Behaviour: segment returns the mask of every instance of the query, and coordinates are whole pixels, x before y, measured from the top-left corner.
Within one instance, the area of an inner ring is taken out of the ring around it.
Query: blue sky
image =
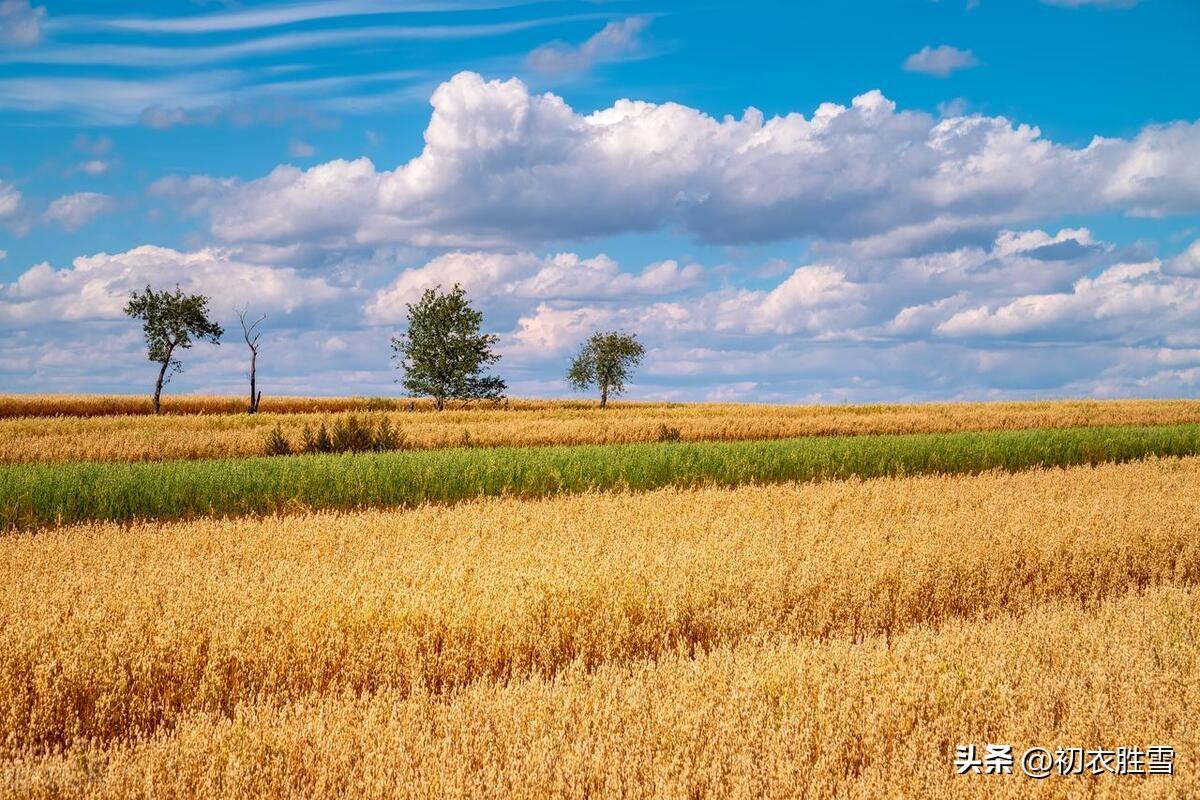
[[[386,341],[403,323],[404,305],[430,284],[462,281],[501,340],[501,370],[516,395],[565,396],[565,360],[592,329],[635,329],[651,351],[630,395],[643,398],[844,401],[1195,394],[1200,372],[1200,93],[1200,6],[1187,0],[923,0],[780,3],[517,2],[501,0],[308,0],[284,3],[129,3],[0,1],[0,384],[13,391],[139,391],[152,377],[134,325],[119,315],[126,293],[147,283],[205,291],[228,329],[242,304],[269,316],[261,372],[268,393],[394,394]],[[241,391],[245,356],[232,329],[223,346],[191,350],[172,391]]]

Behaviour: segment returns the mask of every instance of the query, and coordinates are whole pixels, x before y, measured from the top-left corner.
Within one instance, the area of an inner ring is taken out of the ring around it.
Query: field
[[[389,454],[124,463],[17,463],[0,469],[0,501],[9,531],[0,535],[0,797],[226,797],[1186,797],[1200,795],[1200,538],[1200,426],[1186,424],[1185,404],[1095,404],[1089,419],[1126,427],[1078,427],[1078,404],[1028,406],[1060,426],[1042,430],[981,423],[994,406],[936,407],[928,425],[974,419],[978,432],[906,434],[862,428],[850,436],[731,442],[471,448]],[[1176,750],[1173,776],[1093,776],[955,775],[955,745],[987,742],[1054,748],[1168,745]],[[705,407],[621,408],[642,424],[704,418]],[[810,411],[736,407],[749,429]],[[529,414],[584,414],[548,406]],[[181,415],[154,424],[206,422]]]
[[[1118,462],[1150,456],[1200,455],[1200,425],[1130,428],[1092,428],[843,437],[820,437],[767,441],[476,449],[462,448],[420,452],[345,454],[128,464],[92,462],[0,466],[0,530],[70,522],[164,519],[258,513],[284,513],[312,509],[412,506],[428,502],[454,502],[482,496],[537,497],[562,493],[615,489],[648,490],[668,486],[723,485],[822,480],[924,473],[975,473],[987,470]]]
[[[0,395],[0,463],[58,462],[79,460],[134,461],[262,456],[266,432],[277,425],[294,444],[305,427],[334,421],[348,412],[388,418],[403,435],[407,446],[418,449],[461,447],[464,443],[485,447],[641,443],[658,441],[662,426],[677,430],[683,441],[760,440],[815,436],[934,433],[1076,427],[1200,424],[1200,401],[1089,401],[857,406],[768,406],[760,405],[619,403],[599,414],[593,402],[513,401],[503,408],[489,407],[434,413],[428,404],[415,404],[415,412],[385,409],[408,408],[405,402],[344,398],[263,400],[263,414],[246,415],[240,398],[172,398],[162,418],[134,412],[144,399],[47,397],[41,407],[31,398]],[[86,416],[61,416],[69,411],[82,412]],[[171,413],[192,408],[199,413]]]

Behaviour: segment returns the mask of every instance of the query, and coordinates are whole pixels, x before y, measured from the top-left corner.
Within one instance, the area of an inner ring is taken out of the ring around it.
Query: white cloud
[[[553,75],[587,71],[597,64],[616,61],[637,55],[643,48],[641,34],[650,24],[653,17],[642,15],[608,23],[598,32],[576,47],[560,41],[551,42],[534,49],[526,58],[527,66],[537,72]]]
[[[289,142],[288,149],[289,155],[296,158],[305,158],[310,157],[315,154],[316,150],[313,146],[299,139],[294,138]]]
[[[213,234],[230,242],[352,241],[362,245],[397,244],[467,248],[527,246],[566,239],[675,228],[712,242],[734,243],[814,236],[832,240],[866,240],[878,236],[927,250],[964,233],[985,234],[1026,221],[1064,214],[1110,211],[1157,215],[1200,211],[1200,124],[1184,123],[1147,127],[1131,140],[1098,138],[1077,150],[1045,139],[1037,128],[979,115],[937,119],[924,113],[900,111],[877,91],[858,96],[850,106],[823,103],[810,118],[795,114],[767,119],[755,110],[718,120],[683,105],[622,101],[584,117],[553,94],[532,95],[520,80],[488,81],[473,73],[461,73],[435,91],[422,154],[392,171],[379,171],[369,159],[330,161],[305,170],[283,165],[257,181],[223,183],[208,203]]]
[[[1041,0],[1046,4],[1070,8],[1076,8],[1090,6],[1101,8],[1131,8],[1141,2],[1141,0]]]
[[[0,180],[0,220],[7,220],[17,215],[21,208],[22,204],[22,193],[11,184]]]
[[[0,326],[11,328],[41,324],[121,319],[129,293],[148,284],[161,288],[179,285],[187,290],[209,294],[215,314],[249,302],[256,310],[289,313],[306,306],[333,301],[342,296],[342,291],[322,279],[306,277],[291,268],[267,267],[241,262],[218,250],[206,249],[190,253],[147,245],[117,254],[102,253],[75,259],[71,268],[56,269],[46,262],[36,265],[19,276],[14,282],[0,285]]]
[[[344,47],[394,41],[439,41],[482,38],[504,35],[564,22],[597,18],[597,13],[473,25],[432,25],[343,27],[323,30],[293,31],[220,44],[185,46],[168,46],[133,44],[89,44],[75,43],[19,53],[0,54],[0,62],[118,66],[139,67],[149,62],[159,67],[194,67],[210,64],[228,64],[244,59],[324,48]]]
[[[15,186],[0,179],[0,224],[16,235],[20,236],[28,232],[30,225],[30,221],[23,202],[23,195]]]
[[[1167,270],[1189,268],[1196,245],[1170,260],[1135,259],[1080,229],[1002,231],[988,247],[962,247],[900,258],[831,251],[819,261],[773,267],[761,290],[725,285],[726,268],[707,271],[669,259],[627,272],[603,254],[453,251],[406,270],[395,268],[413,257],[398,250],[364,265],[337,260],[303,270],[257,262],[249,254],[260,252],[287,263],[289,249],[207,249],[189,253],[153,246],[77,259],[67,270],[39,264],[0,289],[0,327],[10,331],[0,358],[0,380],[15,387],[97,390],[144,379],[144,357],[136,329],[120,313],[128,293],[149,283],[208,293],[218,316],[246,302],[272,319],[271,385],[275,391],[389,393],[394,391],[387,349],[387,332],[403,322],[405,305],[429,285],[462,282],[483,313],[485,328],[501,335],[502,370],[517,393],[566,394],[561,376],[568,354],[596,328],[636,330],[650,349],[635,386],[635,396],[680,399],[711,397],[781,401],[885,401],[1078,395],[1189,394],[1200,388],[1200,334],[1190,324],[1200,312],[1200,279]],[[212,348],[191,354],[181,388],[224,392],[237,389],[245,364],[237,348]],[[87,341],[79,352],[62,346],[64,341]]]
[[[446,287],[461,283],[473,300],[494,306],[500,304],[519,309],[540,301],[598,301],[618,299],[624,302],[636,302],[639,298],[676,293],[695,287],[703,276],[703,269],[696,265],[680,266],[674,259],[650,264],[637,274],[620,271],[618,264],[603,254],[589,259],[573,253],[562,253],[543,258],[527,253],[512,254],[456,251],[437,257],[424,266],[404,271],[391,283],[374,294],[364,308],[367,320],[379,324],[399,323],[405,318],[407,304],[416,301],[424,290],[439,285]]]
[[[99,215],[115,211],[118,205],[116,199],[106,194],[91,192],[79,192],[59,197],[50,203],[43,215],[44,220],[58,224],[65,231],[75,231],[87,224]]]
[[[1165,274],[1159,261],[1114,265],[1096,276],[1079,279],[1069,292],[1021,296],[998,307],[980,306],[960,311],[936,327],[936,333],[948,336],[1015,337],[1058,340],[1116,340],[1137,342],[1169,340],[1177,331],[1184,331],[1200,312],[1200,281],[1189,277],[1176,277]]]
[[[4,260],[7,256],[8,254],[6,250],[0,249],[0,261]]]
[[[962,50],[949,45],[942,45],[935,47],[927,45],[906,59],[903,67],[908,71],[917,72],[945,78],[955,71],[978,66],[980,61],[970,50]]]
[[[476,2],[427,0],[423,3],[412,0],[314,0],[254,9],[236,9],[200,15],[164,17],[119,17],[102,20],[99,24],[106,28],[146,33],[199,34],[248,30],[281,26],[295,23],[355,16],[454,11],[500,9],[522,5],[530,0]],[[85,26],[97,23],[87,20],[74,20],[67,23]]]
[[[1168,261],[1164,265],[1164,272],[1170,274],[1194,276],[1200,276],[1200,239],[1190,245],[1186,250]]]
[[[107,173],[111,168],[112,162],[100,159],[93,159],[85,162],[79,166],[79,170],[91,176],[97,176]]]
[[[30,0],[0,0],[0,44],[23,46],[35,45],[42,40],[42,25],[46,15],[45,7],[32,5]]]

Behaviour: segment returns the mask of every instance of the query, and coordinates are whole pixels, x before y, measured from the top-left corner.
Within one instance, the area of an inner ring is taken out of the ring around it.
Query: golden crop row
[[[69,394],[0,394],[0,418],[30,417],[151,415],[154,411],[149,393],[130,395]],[[268,396],[261,400],[260,410],[265,413],[327,413],[388,410],[434,411],[432,399],[349,397]],[[248,399],[243,396],[189,395],[168,395],[162,397],[161,408],[164,415],[188,415],[193,414],[224,415],[245,413]],[[582,399],[574,401],[513,399],[502,401],[495,408],[527,409],[561,407],[587,407],[595,404]],[[449,401],[448,407],[462,409],[481,405]]]
[[[788,406],[716,404],[620,404],[604,411],[569,403],[515,404],[508,410],[485,409],[431,413],[388,412],[389,418],[404,436],[407,446],[422,448],[511,445],[522,446],[656,441],[664,425],[679,431],[682,440],[745,440],[817,435],[917,433],[1105,425],[1152,425],[1200,422],[1200,401],[1132,401],[1075,401],[874,406]],[[320,414],[262,414],[254,415],[206,415],[27,418],[0,420],[0,463],[84,460],[143,460],[261,455],[266,432],[278,424],[294,446],[300,441],[302,429],[334,418]]]
[[[694,659],[676,655],[654,661],[603,664],[591,672],[576,666],[557,676],[502,684],[478,682],[449,697],[382,690],[361,696],[326,692],[286,705],[264,698],[229,710],[188,715],[171,730],[143,740],[73,745],[63,753],[18,756],[0,765],[0,794],[20,800],[71,798],[275,799],[299,797],[392,798],[501,797],[794,798],[864,800],[895,798],[1178,798],[1200,796],[1200,728],[1200,589],[1164,586],[1090,606],[1057,603],[987,621],[955,620],[939,628],[919,627],[894,637],[722,646]],[[1173,746],[1175,775],[1075,775],[1036,780],[1021,774],[1020,755],[1029,747],[1116,747]],[[953,765],[956,744],[1012,744],[1015,774],[957,775]]]
[[[493,500],[413,510],[121,526],[94,525],[0,538],[0,741],[10,754],[164,731],[191,712],[227,714],[256,699],[283,704],[343,693],[447,694],[482,680],[511,680],[699,652],[740,642],[895,636],[917,625],[1027,611],[1049,601],[1087,604],[1146,587],[1200,583],[1200,458],[972,477],[934,477],[553,498],[541,501]]]

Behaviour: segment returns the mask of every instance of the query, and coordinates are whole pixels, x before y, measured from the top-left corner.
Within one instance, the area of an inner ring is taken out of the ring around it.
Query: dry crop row
[[[1055,602],[1021,615],[911,629],[897,636],[721,646],[695,659],[680,655],[638,663],[608,662],[591,671],[576,666],[557,676],[502,684],[479,682],[450,697],[385,689],[361,696],[326,693],[283,705],[266,698],[223,712],[195,713],[153,738],[74,744],[64,752],[46,755],[23,754],[0,764],[0,794],[23,800],[69,798],[279,799],[296,797],[395,798],[469,797],[838,798],[849,800],[892,798],[1180,798],[1200,795],[1200,733],[1200,589],[1165,586],[1087,607]],[[1174,776],[1070,776],[1036,780],[1020,775],[956,775],[951,764],[956,743],[1009,743],[1018,755],[1027,747],[1175,747]]]
[[[71,394],[0,394],[0,418],[81,416],[86,417],[153,415],[150,394],[124,395]],[[267,396],[262,399],[260,407],[261,412],[278,414],[301,413],[329,413],[397,410],[424,412],[435,411],[432,399],[365,397]],[[247,407],[247,398],[243,396],[169,395],[162,398],[161,411],[164,415],[230,415],[245,414]],[[559,407],[584,407],[593,404],[583,401],[506,400],[493,407],[507,409],[529,409]],[[448,406],[451,410],[479,407],[478,403],[467,404],[451,401]]]
[[[482,408],[434,413],[382,412],[401,433],[406,446],[420,449],[471,446],[527,446],[650,442],[658,440],[666,429],[686,441],[751,440],[814,436],[919,433],[1099,426],[1168,425],[1200,421],[1200,401],[1133,400],[853,406],[786,406],[718,404],[619,404],[602,412],[585,404],[560,401],[516,401],[506,410]],[[192,459],[262,455],[267,432],[278,425],[287,439],[298,445],[303,429],[336,419],[325,413],[264,413],[149,416],[35,417],[0,419],[0,463],[60,462],[78,460],[121,461]],[[324,412],[319,399],[295,399],[299,410],[308,402]]]
[[[182,524],[94,525],[0,538],[0,739],[10,759],[93,741],[99,747],[169,730],[194,713],[229,717],[249,703],[288,704],[361,693],[445,697],[481,681],[516,681],[693,654],[742,643],[895,637],[916,626],[1030,611],[1045,603],[1093,604],[1134,590],[1200,583],[1200,459],[1173,460],[968,477],[931,477],[567,497],[539,501],[493,500],[410,511],[197,521]],[[955,669],[932,658],[925,670],[955,685]],[[1016,669],[1034,638],[1011,643],[1007,658]],[[1168,661],[1182,656],[1166,646],[1155,652]]]

